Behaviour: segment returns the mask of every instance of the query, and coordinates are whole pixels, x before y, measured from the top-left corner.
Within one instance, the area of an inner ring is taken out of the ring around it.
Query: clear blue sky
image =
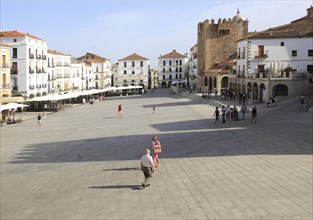
[[[190,48],[196,43],[197,29],[197,24],[207,19],[232,18],[239,9],[242,16],[249,20],[249,31],[259,31],[289,23],[293,20],[304,16],[308,7],[312,4],[312,0],[264,0],[258,1],[248,0],[130,0],[0,0],[1,12],[0,30],[16,30],[34,35],[47,41],[49,49],[55,50],[78,57],[83,55],[87,52],[92,52],[109,59],[114,63],[118,60],[133,53],[137,53],[149,59],[152,67],[156,67],[159,56],[170,52],[174,49],[181,53],[189,53]]]

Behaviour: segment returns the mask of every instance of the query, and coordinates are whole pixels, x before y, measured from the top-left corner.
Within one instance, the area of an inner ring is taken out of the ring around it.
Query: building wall
[[[11,52],[11,48],[7,46],[0,46],[0,87],[1,85],[0,92],[0,103],[2,103],[2,98],[3,96],[10,97],[11,95],[10,76],[10,64]]]
[[[177,80],[182,81],[187,80],[188,68],[188,59],[187,57],[185,58],[159,58],[158,67],[159,67],[158,71],[160,88],[161,87],[165,85],[166,87],[170,87],[170,83]],[[164,64],[165,61],[165,66]]]
[[[130,84],[138,85],[142,84],[145,85],[145,88],[148,88],[148,78],[149,74],[150,62],[149,60],[131,60],[127,61],[119,61],[118,64],[118,86],[127,85],[132,85]],[[143,62],[143,66],[141,68],[141,61]],[[133,61],[135,64],[134,68],[132,65]],[[124,67],[124,63],[126,63],[126,67]],[[126,70],[126,75],[125,73]]]
[[[236,41],[247,35],[248,31],[248,21],[240,19],[239,20],[223,19],[222,21],[220,18],[216,24],[213,18],[210,23],[207,19],[203,22],[198,24],[198,33],[197,37],[198,49],[198,66],[197,81],[198,87],[203,87],[203,82],[204,72],[206,71],[216,63],[221,62],[226,59],[230,56],[235,53],[237,48]]]

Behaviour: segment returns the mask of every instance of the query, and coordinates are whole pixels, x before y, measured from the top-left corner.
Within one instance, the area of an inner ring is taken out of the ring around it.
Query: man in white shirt
[[[152,176],[152,174],[154,171],[154,165],[153,160],[150,154],[150,150],[148,149],[145,150],[145,156],[144,154],[141,158],[141,170],[142,170],[145,177],[145,179],[143,183],[142,182],[142,187],[144,188],[150,185],[149,180]]]

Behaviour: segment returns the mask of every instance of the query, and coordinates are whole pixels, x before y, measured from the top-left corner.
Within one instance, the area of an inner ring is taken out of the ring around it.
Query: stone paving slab
[[[91,105],[86,105],[49,115],[48,119],[43,121],[43,126],[37,127],[35,118],[27,120],[22,123],[1,128],[1,192],[1,200],[0,219],[312,219],[312,164],[312,113],[297,112],[292,105],[283,105],[279,108],[262,109],[256,125],[247,120],[232,123],[228,122],[224,125],[214,123],[212,116],[214,108],[179,96],[170,96],[167,90],[160,90],[142,96],[116,97]],[[139,159],[150,142],[153,135],[158,135],[163,147],[163,152],[160,156],[162,164],[153,175],[151,186],[143,190],[139,187],[144,177],[139,168]],[[123,104],[123,118],[117,118],[117,104]],[[152,113],[152,105],[156,106],[156,114]]]

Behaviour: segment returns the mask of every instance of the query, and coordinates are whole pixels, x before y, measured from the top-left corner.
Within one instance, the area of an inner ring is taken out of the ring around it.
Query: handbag
[[[161,152],[161,147],[155,147],[154,149],[154,153],[161,153],[162,151]]]

